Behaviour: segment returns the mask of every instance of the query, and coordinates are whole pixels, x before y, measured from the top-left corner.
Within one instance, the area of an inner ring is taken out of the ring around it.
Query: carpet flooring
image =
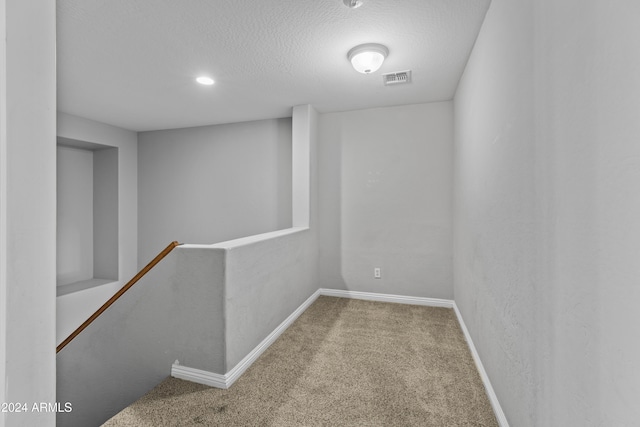
[[[298,318],[228,390],[217,389],[169,377],[139,400],[105,423],[107,427],[128,426],[372,426],[498,426],[463,334],[452,309],[375,302],[321,296]]]

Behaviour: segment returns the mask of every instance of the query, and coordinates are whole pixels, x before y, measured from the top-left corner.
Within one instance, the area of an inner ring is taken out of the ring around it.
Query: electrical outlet
[[[381,268],[376,268],[378,267],[374,268],[374,278],[376,279],[380,279],[381,277]]]

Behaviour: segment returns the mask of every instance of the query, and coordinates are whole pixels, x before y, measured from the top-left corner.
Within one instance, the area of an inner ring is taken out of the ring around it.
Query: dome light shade
[[[196,79],[196,81],[199,83],[203,85],[212,85],[214,84],[214,80],[209,77],[205,76],[201,76]]]
[[[379,44],[364,44],[352,48],[348,53],[347,57],[357,71],[364,74],[372,73],[378,70],[389,53],[388,48]]]

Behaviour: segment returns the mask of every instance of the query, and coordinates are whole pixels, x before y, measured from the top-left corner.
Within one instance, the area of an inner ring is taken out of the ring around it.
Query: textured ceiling
[[[338,111],[447,100],[452,97],[491,0],[366,0],[359,9],[350,9],[338,0],[57,0],[58,110],[136,131],[176,128],[290,116],[293,105],[312,104],[320,112]],[[389,56],[379,71],[370,75],[358,74],[345,57],[351,48],[362,43],[380,43],[389,47]],[[411,85],[383,86],[381,73],[413,70]],[[211,87],[200,86],[193,81],[200,74],[210,74],[217,82]]]

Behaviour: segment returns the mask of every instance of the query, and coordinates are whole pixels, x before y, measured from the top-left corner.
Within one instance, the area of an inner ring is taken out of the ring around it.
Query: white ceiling
[[[57,0],[58,110],[136,131],[186,127],[290,116],[293,105],[312,104],[319,112],[328,112],[447,100],[452,98],[491,0],[366,0],[358,10],[345,7],[342,0]],[[345,57],[351,48],[361,43],[382,43],[391,51],[380,71],[370,75],[358,74]],[[413,72],[413,83],[401,86],[383,86],[381,73],[408,70]],[[193,82],[199,74],[210,74],[217,82],[207,88]]]

